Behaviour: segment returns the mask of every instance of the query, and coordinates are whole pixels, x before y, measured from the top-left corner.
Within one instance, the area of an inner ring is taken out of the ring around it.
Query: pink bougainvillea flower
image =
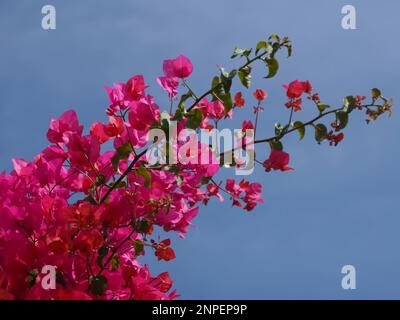
[[[179,55],[177,58],[170,60],[164,60],[163,67],[164,73],[166,77],[173,78],[171,77],[185,78],[189,77],[193,70],[193,66],[191,62],[188,58],[183,55]]]
[[[155,252],[156,257],[157,255],[158,260],[162,260],[169,261],[175,259],[176,257],[174,250],[170,247],[171,242],[170,239],[166,239],[162,241],[157,245],[154,245],[156,251]]]
[[[132,127],[136,130],[146,130],[150,128],[153,123],[157,122],[160,118],[160,114],[159,107],[155,104],[152,96],[148,96],[139,100],[141,101],[131,103],[129,115],[129,121]]]
[[[93,123],[90,129],[90,133],[97,138],[100,144],[102,144],[106,142],[110,139],[110,136],[105,133],[104,127],[105,127],[103,123],[99,122],[94,122],[96,123]]]
[[[266,172],[270,172],[272,170],[276,170],[285,171],[294,170],[292,167],[288,166],[288,165],[290,161],[290,155],[287,153],[283,151],[276,150],[272,150],[268,159],[264,161],[263,165],[265,169]]]
[[[179,82],[179,78],[175,77],[171,77],[161,76],[162,77],[158,77],[157,80],[158,84],[168,93],[171,98],[173,98],[177,95],[178,91]]]
[[[288,98],[293,99],[298,98],[304,93],[305,89],[303,83],[297,80],[293,80],[289,85],[283,85],[284,88],[287,89],[286,95],[287,93]]]
[[[283,85],[283,87],[288,90],[287,91],[286,93],[289,99],[295,99],[301,97],[304,92],[307,93],[311,93],[313,89],[311,83],[308,81],[304,81],[302,82],[298,80],[294,80],[288,85]]]
[[[56,143],[63,143],[65,138],[65,134],[76,134],[81,135],[83,131],[83,126],[79,124],[79,121],[76,112],[73,110],[69,110],[62,114],[58,120],[51,119],[50,127],[47,133],[47,138],[49,142]]]
[[[235,94],[234,99],[234,106],[239,107],[239,108],[244,107],[245,103],[245,101],[242,96],[242,94],[243,93],[239,92]]]
[[[123,119],[121,119],[123,118],[118,116],[116,117],[109,117],[109,124],[108,124],[104,126],[104,132],[110,137],[115,137],[120,135],[124,132],[125,128]]]
[[[225,116],[225,108],[222,102],[218,100],[214,100],[216,101],[209,102],[208,107],[208,117],[212,119],[220,119]]]
[[[227,179],[226,182],[226,188],[225,186],[226,191],[230,193],[232,197],[232,206],[244,207],[240,201],[241,200],[245,205],[244,210],[249,211],[253,210],[256,207],[257,203],[264,203],[261,197],[262,191],[262,186],[258,183],[251,183],[245,180],[241,180],[237,185],[233,179]]]
[[[247,120],[249,121],[245,120],[244,120],[242,124],[242,131],[245,132],[247,130],[254,130],[254,126],[252,122],[253,121]]]
[[[327,140],[328,140],[331,146],[337,146],[344,138],[344,134],[342,132],[338,134],[334,134],[333,131],[330,131],[327,136]]]
[[[218,120],[224,117],[225,115],[225,108],[222,102],[218,100],[212,101],[208,101],[208,99],[207,98],[203,98],[199,104],[196,106],[202,111],[204,118],[208,117],[209,119]]]
[[[114,82],[113,87],[104,86],[109,96],[109,100],[112,105],[121,103],[123,102],[125,98],[124,91],[124,84],[122,83],[115,83]]]
[[[125,97],[128,100],[132,101],[136,101],[140,99],[144,94],[146,87],[144,80],[144,77],[141,75],[136,75],[129,79],[124,87],[124,91]]]
[[[308,81],[304,81],[303,84],[304,89],[305,93],[309,93],[308,94],[312,92],[313,88],[310,82],[307,80]]]
[[[284,104],[288,108],[293,108],[294,112],[297,112],[303,109],[301,107],[302,101],[301,97],[296,99],[292,99]]]
[[[261,101],[265,100],[268,95],[267,92],[262,89],[256,89],[253,94],[253,95],[257,100],[261,102]]]

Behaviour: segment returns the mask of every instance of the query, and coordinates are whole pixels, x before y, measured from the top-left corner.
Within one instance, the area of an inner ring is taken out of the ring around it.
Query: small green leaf
[[[120,262],[118,257],[114,256],[111,260],[111,271],[114,272],[119,268]]]
[[[269,44],[265,41],[259,41],[256,47],[256,52],[255,50],[256,56],[261,49],[265,49],[267,48]]]
[[[287,52],[288,56],[287,56],[288,58],[291,57],[292,53],[292,45],[290,44],[285,45],[286,49],[287,47]]]
[[[297,129],[298,133],[299,133],[300,139],[301,141],[304,138],[305,134],[305,129],[306,129],[304,125],[301,121],[297,121],[293,123],[293,127]]]
[[[252,49],[248,49],[243,52],[243,56],[248,57],[249,57],[249,56],[251,53]]]
[[[270,40],[274,40],[280,42],[280,36],[277,34],[274,34],[270,35],[268,39]]]
[[[237,72],[237,70],[233,70],[230,72],[225,71],[224,68],[221,67],[220,69],[221,73],[220,81],[222,85],[219,87],[223,87],[223,88],[225,92],[229,92],[232,84],[232,79],[236,76]]]
[[[248,65],[247,67],[243,68],[238,71],[238,76],[243,86],[244,86],[247,88],[249,88],[251,84],[252,78],[251,73],[251,69]]]
[[[134,221],[132,227],[139,233],[147,233],[149,231],[150,225],[149,221],[145,219],[143,219],[139,221]]]
[[[372,89],[371,90],[372,98],[375,100],[379,98],[380,96],[381,98],[381,92],[378,88],[374,88]]]
[[[185,125],[187,129],[188,128],[193,129],[197,129],[200,125],[200,124],[203,119],[203,114],[201,110],[199,109],[193,109],[188,113],[187,118],[188,120]]]
[[[246,51],[244,49],[237,47],[236,47],[233,52],[232,57],[231,55],[231,59],[235,58],[240,55],[240,56],[244,54],[243,53]]]
[[[325,111],[326,109],[330,108],[330,106],[325,104],[317,104],[317,107],[320,112],[321,113]]]
[[[348,113],[352,112],[356,105],[356,101],[354,97],[352,96],[348,96],[344,98],[343,107],[344,105],[343,111],[347,112]]]
[[[111,158],[112,167],[117,171],[119,167],[119,161],[127,159],[132,151],[133,151],[132,148],[131,144],[128,142],[121,146],[116,149],[116,151],[115,155]]]
[[[103,266],[103,261],[104,259],[107,255],[109,250],[108,249],[106,246],[103,246],[98,249],[97,265],[101,267]]]
[[[35,268],[30,271],[25,279],[28,284],[28,285],[30,288],[34,286],[36,283],[36,279],[39,273],[39,270]]]
[[[327,127],[323,124],[317,124],[315,127],[315,140],[319,143],[326,139],[327,135]]]
[[[132,241],[134,248],[136,257],[137,256],[139,256],[143,253],[144,249],[144,243],[140,240],[137,239]]]
[[[279,61],[274,58],[270,58],[272,59],[266,59],[264,60],[266,65],[267,65],[269,69],[269,73],[268,74],[265,78],[270,78],[274,77],[277,73],[279,68]]]
[[[218,97],[223,101],[223,103],[225,111],[226,116],[232,108],[233,106],[233,101],[230,93],[226,93],[223,95]]]
[[[340,129],[344,129],[347,126],[349,118],[349,114],[346,112],[342,111],[338,111],[337,113],[336,111],[336,119],[337,119],[339,123],[337,129],[342,130]]]
[[[145,181],[145,187],[148,188],[150,187],[151,183],[151,174],[148,169],[147,169],[144,167],[140,167],[136,169],[136,173],[139,177],[140,176],[144,177]]]
[[[94,205],[97,205],[98,204],[96,200],[95,200],[93,195],[91,194],[89,194],[84,200]]]
[[[94,295],[98,296],[102,296],[106,290],[107,286],[107,280],[104,276],[100,275],[98,276],[94,276],[90,277],[89,285],[89,289]]]
[[[283,146],[281,142],[278,140],[273,140],[268,144],[270,144],[270,148],[273,150],[281,151],[283,150]]]

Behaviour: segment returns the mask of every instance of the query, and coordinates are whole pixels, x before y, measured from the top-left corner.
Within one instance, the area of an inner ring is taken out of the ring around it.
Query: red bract
[[[257,100],[261,102],[261,101],[265,100],[268,95],[267,92],[261,89],[256,89],[253,94],[253,95]]]
[[[168,93],[171,98],[175,97],[177,95],[178,91],[179,82],[179,78],[175,77],[169,77],[161,76],[163,77],[158,77],[157,80],[158,84]]]
[[[173,77],[181,78],[185,78],[189,77],[193,70],[193,66],[191,62],[188,58],[183,55],[179,55],[178,57],[172,60],[164,60],[163,68],[165,76],[170,78]]]
[[[309,93],[311,93],[312,89],[312,87],[309,81],[304,81],[302,82],[297,80],[293,80],[289,85],[284,85],[283,87],[287,89],[287,93],[288,98],[293,99],[295,99],[301,97],[304,92]]]
[[[50,127],[47,133],[47,138],[49,142],[56,143],[61,143],[65,142],[66,135],[69,134],[78,134],[78,135],[82,134],[83,128],[79,123],[77,115],[74,110],[69,110],[61,115],[61,117],[57,120],[51,119]]]
[[[288,153],[282,151],[276,150],[272,150],[269,157],[263,164],[264,167],[266,172],[270,172],[271,170],[275,170],[286,171],[293,170],[293,168],[289,166],[288,165],[290,161],[290,157]]]
[[[343,133],[335,134],[334,135],[333,131],[330,131],[327,136],[327,138],[331,146],[333,145],[336,146],[344,139],[344,135]]]
[[[154,245],[155,249],[155,254],[158,258],[158,260],[162,260],[169,261],[175,259],[176,257],[174,250],[171,248],[170,247],[170,239],[165,239],[167,240],[164,240],[158,244]]]
[[[244,107],[245,103],[245,101],[242,97],[242,93],[240,92],[239,92],[235,94],[234,101],[234,105],[239,108]]]
[[[149,96],[143,98],[137,102],[132,102],[130,106],[129,119],[130,125],[135,129],[141,131],[148,130],[151,126],[155,122],[159,121],[160,117],[159,107],[154,103],[153,97]]]

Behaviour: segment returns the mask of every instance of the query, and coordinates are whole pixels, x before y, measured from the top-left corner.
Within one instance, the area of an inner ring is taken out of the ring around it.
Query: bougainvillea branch
[[[285,125],[275,124],[273,137],[260,138],[257,129],[262,123],[264,114],[272,107],[264,105],[269,96],[266,90],[259,88],[252,92],[251,105],[244,100],[245,94],[240,91],[233,94],[232,89],[237,87],[236,80],[247,89],[252,85],[252,68],[259,62],[267,69],[265,78],[273,78],[280,69],[276,54],[283,48],[291,57],[292,47],[289,37],[272,36],[256,44],[255,50],[235,48],[231,59],[245,59],[239,68],[228,71],[218,66],[218,74],[212,78],[210,89],[202,94],[196,94],[188,79],[194,70],[191,61],[183,55],[163,61],[163,75],[155,80],[167,93],[167,111],[160,110],[141,75],[135,75],[124,83],[116,83],[106,88],[109,99],[106,122],[94,122],[86,135],[74,109],[67,111],[57,119],[52,119],[47,134],[49,145],[30,162],[20,159],[13,159],[14,169],[10,174],[3,172],[0,176],[0,299],[173,299],[178,297],[169,274],[164,272],[156,276],[151,275],[149,266],[140,264],[140,258],[151,250],[159,260],[169,261],[176,258],[170,238],[161,239],[157,231],[175,232],[183,239],[199,210],[201,204],[207,205],[213,197],[222,202],[226,196],[232,205],[250,211],[263,201],[261,184],[242,179],[238,182],[231,177],[224,182],[218,180],[217,173],[224,168],[234,167],[238,175],[249,174],[256,164],[261,164],[266,172],[295,170],[290,165],[290,157],[282,142],[285,136],[296,131],[303,140],[307,128],[312,128],[314,138],[319,144],[325,141],[336,147],[344,138],[343,130],[349,122],[349,115],[355,110],[366,110],[367,122],[375,120],[383,114],[392,112],[392,101],[384,97],[378,88],[372,89],[371,102],[366,103],[366,96],[346,96],[341,107],[334,109],[323,103],[309,81],[295,80],[284,86],[287,103],[281,108],[287,112]],[[221,122],[239,114],[243,109],[252,119],[244,119],[241,127],[233,131],[219,130]],[[318,114],[305,122],[297,120],[297,113],[308,106],[307,99]],[[271,152],[268,157],[264,154],[265,146],[256,154],[265,158],[263,162],[255,158],[255,147],[267,143]],[[329,116],[336,116],[330,124],[319,122]],[[182,87],[187,93],[180,93]]]

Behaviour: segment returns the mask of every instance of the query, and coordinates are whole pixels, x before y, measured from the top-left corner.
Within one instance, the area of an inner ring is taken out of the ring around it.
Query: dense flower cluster
[[[227,179],[225,184],[215,182],[214,177],[220,169],[216,151],[206,144],[200,144],[198,157],[205,153],[211,155],[209,163],[150,164],[146,156],[147,147],[154,142],[149,131],[154,128],[166,131],[170,120],[178,120],[178,133],[187,128],[212,130],[220,120],[232,117],[235,108],[245,108],[245,101],[241,92],[237,92],[232,100],[229,92],[233,78],[238,74],[242,83],[248,88],[250,71],[248,64],[269,54],[271,60],[278,49],[290,46],[288,40],[273,36],[273,44],[263,43],[264,53],[249,61],[246,51],[235,50],[235,55],[246,55],[248,62],[241,68],[229,74],[221,68],[221,76],[213,79],[214,87],[203,96],[196,96],[185,80],[192,74],[193,66],[189,59],[182,55],[174,59],[164,61],[163,67],[164,75],[157,78],[157,82],[168,94],[171,104],[179,102],[175,112],[162,112],[152,96],[147,93],[147,86],[142,75],[135,75],[124,83],[116,83],[106,88],[109,98],[109,105],[106,110],[107,122],[94,122],[86,134],[74,110],[69,110],[56,119],[52,119],[47,134],[49,145],[30,162],[20,159],[13,159],[14,171],[0,174],[0,299],[173,299],[178,296],[175,290],[171,292],[172,280],[167,272],[151,276],[148,265],[139,264],[140,256],[151,250],[159,260],[170,261],[176,257],[170,239],[160,239],[156,232],[158,227],[167,232],[174,231],[183,239],[198,212],[200,203],[207,204],[213,196],[223,201],[222,193],[226,193],[234,205],[251,212],[262,199],[262,188],[259,183],[242,180],[237,184],[234,179]],[[266,171],[277,170],[283,171],[294,170],[289,165],[289,154],[282,150],[281,138],[288,133],[297,130],[304,136],[305,127],[314,123],[289,123],[286,127],[278,128],[273,138],[253,142],[269,142],[271,149],[270,157],[262,163]],[[289,102],[285,105],[299,112],[302,102],[301,97],[305,93],[319,106],[319,95],[313,92],[310,82],[296,80],[285,86]],[[253,94],[257,102],[255,125],[251,120],[243,120],[242,133],[256,129],[261,104],[267,97],[267,92],[258,88]],[[42,266],[56,266],[56,289],[48,290],[42,286]],[[336,146],[343,138],[343,134],[326,133],[321,124],[314,127],[320,130],[317,141],[327,140]],[[362,108],[363,98],[349,99],[348,106]],[[343,114],[332,125],[336,132],[344,128]],[[189,90],[177,98],[180,84]],[[187,109],[183,103],[192,98],[194,103]],[[385,105],[382,113],[389,110],[389,101]],[[184,148],[181,140],[175,148]],[[246,143],[253,143],[245,134]]]

